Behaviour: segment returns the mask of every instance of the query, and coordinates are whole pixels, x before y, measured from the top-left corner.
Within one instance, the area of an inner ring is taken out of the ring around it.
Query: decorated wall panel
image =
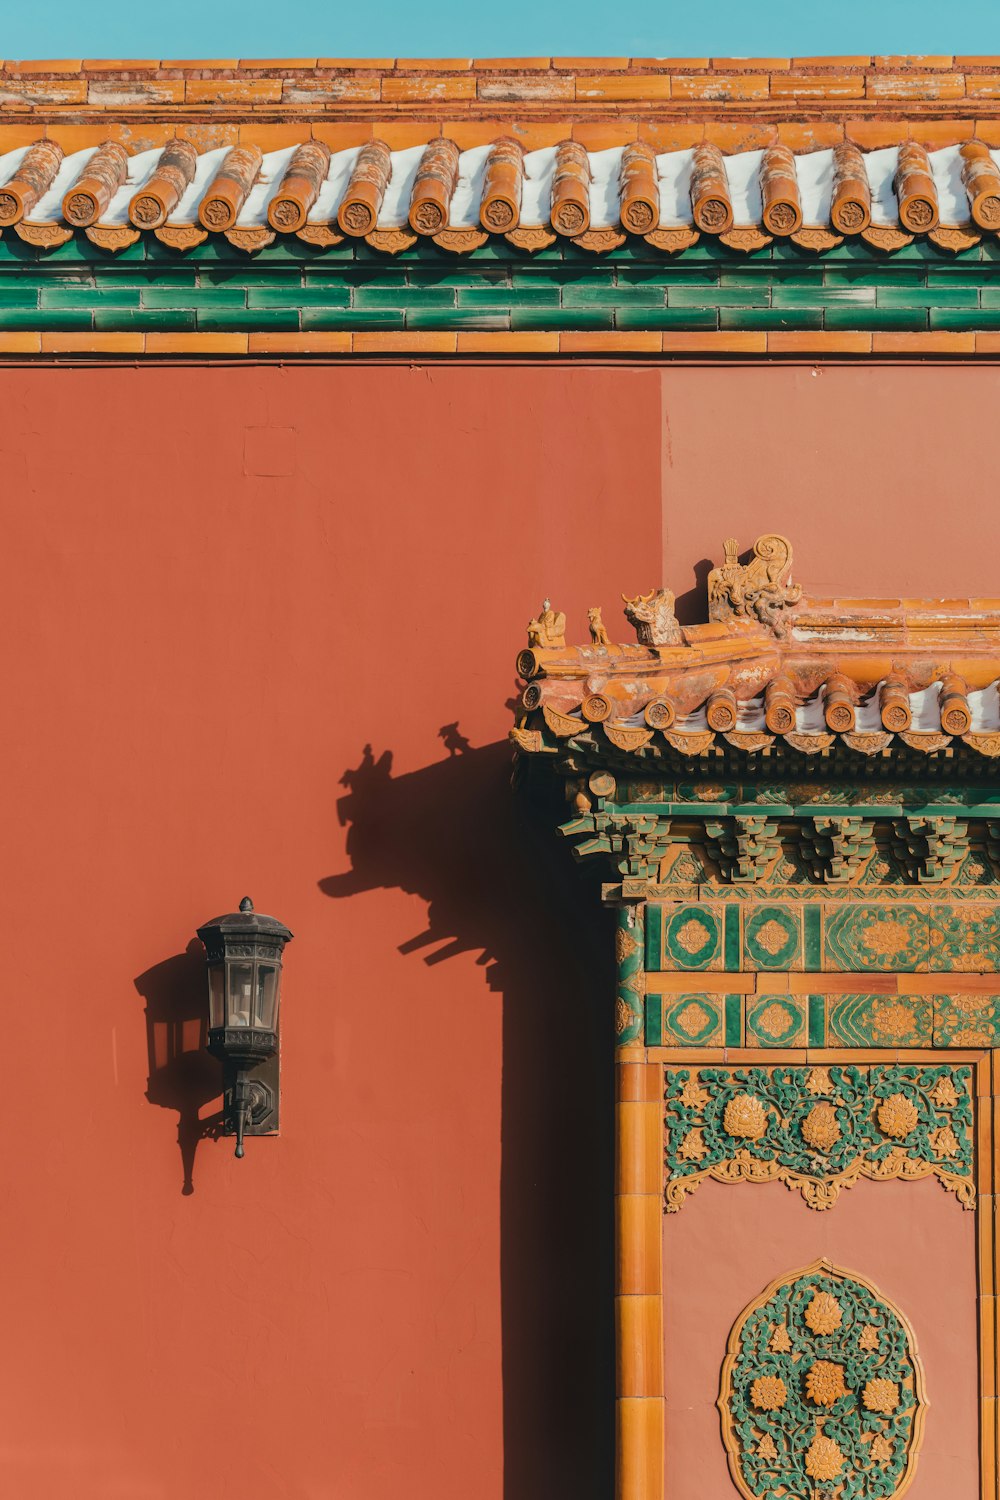
[[[749,1500],[884,1500],[910,1489],[921,1499],[995,1500],[997,1436],[996,1256],[990,1205],[995,1194],[993,1051],[1000,1029],[1000,602],[815,601],[792,578],[788,539],[762,536],[745,562],[732,538],[708,581],[708,625],[678,627],[669,588],[624,599],[638,645],[611,646],[598,609],[588,648],[565,646],[566,616],[547,604],[529,629],[521,719],[512,736],[525,772],[543,766],[564,776],[570,813],[561,828],[581,859],[603,862],[605,899],[617,908],[619,1500],[741,1494]],[[661,1349],[662,1372],[650,1368],[650,1346]],[[649,1259],[653,1223],[662,1256]]]

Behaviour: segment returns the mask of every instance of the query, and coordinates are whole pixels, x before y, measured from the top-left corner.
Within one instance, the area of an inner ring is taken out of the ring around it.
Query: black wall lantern
[[[278,1023],[283,947],[294,935],[278,919],[255,913],[249,897],[242,899],[239,911],[216,918],[196,930],[206,950],[208,969],[209,1026],[208,1051],[223,1062],[225,1134],[236,1134],[236,1157],[244,1157],[244,1136],[274,1133],[277,1129],[279,1098],[278,1051]]]

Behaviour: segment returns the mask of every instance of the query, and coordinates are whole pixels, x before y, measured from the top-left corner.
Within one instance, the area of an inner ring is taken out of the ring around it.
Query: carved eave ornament
[[[950,882],[993,886],[1000,878],[1000,781],[992,768],[1000,753],[1000,601],[814,600],[792,579],[792,546],[786,537],[767,533],[742,555],[735,539],[725,542],[723,562],[709,574],[707,623],[681,626],[667,587],[621,598],[635,641],[616,644],[601,606],[587,610],[589,644],[572,645],[567,613],[547,600],[528,624],[528,644],[516,661],[523,683],[511,737],[523,776],[543,767],[562,776],[573,815],[561,828],[581,857],[600,856],[620,878],[619,896],[635,900],[703,883],[776,885],[797,891],[819,883],[833,890],[868,884],[933,891]]]
[[[621,756],[640,756],[647,770],[678,755],[702,759],[713,754],[767,757],[847,755],[856,768],[866,760],[929,761],[969,752],[989,759],[1000,755],[1000,600],[954,602],[814,600],[792,579],[793,548],[786,536],[763,534],[743,556],[736,538],[725,541],[723,562],[708,575],[707,624],[681,626],[674,612],[674,594],[666,587],[623,598],[625,619],[635,632],[635,643],[614,643],[600,606],[590,606],[588,644],[567,645],[567,614],[548,605],[528,626],[528,646],[517,657],[517,670],[524,682],[513,740],[521,751],[573,752],[575,762],[621,764]]]

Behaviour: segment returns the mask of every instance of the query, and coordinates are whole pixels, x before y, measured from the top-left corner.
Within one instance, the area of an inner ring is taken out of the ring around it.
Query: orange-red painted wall
[[[1000,377],[994,370],[392,367],[2,369],[5,716],[4,1358],[0,1364],[0,1479],[18,1500],[230,1500],[253,1487],[285,1500],[607,1497],[610,1471],[610,949],[593,890],[549,833],[510,799],[505,734],[523,625],[548,591],[581,639],[590,603],[621,630],[616,597],[666,580],[683,596],[726,536],[785,529],[795,542],[798,579],[838,592],[972,593],[996,589],[992,549],[982,545],[981,431],[990,431]],[[213,1070],[192,1051],[163,1065],[167,1041],[194,1048],[203,979],[193,929],[248,894],[296,931],[286,962],[281,1139],[253,1141],[239,1164],[228,1141],[196,1138],[215,1110]]]

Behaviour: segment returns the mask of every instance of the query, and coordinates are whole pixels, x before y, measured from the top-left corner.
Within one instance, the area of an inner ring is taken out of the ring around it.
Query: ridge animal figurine
[[[668,589],[659,589],[630,598],[622,593],[625,616],[635,628],[638,644],[648,646],[666,646],[684,644],[681,630],[674,614],[674,593]]]
[[[603,646],[610,646],[610,640],[605,626],[602,619],[602,606],[588,608],[588,618],[590,635],[593,644]]]
[[[553,610],[550,601],[547,597],[543,602],[541,611],[538,617],[529,621],[527,628],[529,648],[565,648],[565,643],[566,613]]]
[[[726,621],[734,618],[752,620],[770,629],[779,637],[786,633],[789,625],[787,613],[802,598],[802,587],[789,582],[792,563],[792,548],[788,539],[778,534],[766,534],[755,541],[752,560],[744,566],[738,562],[739,543],[732,537],[724,542],[724,564],[710,572],[708,580],[709,621]]]

